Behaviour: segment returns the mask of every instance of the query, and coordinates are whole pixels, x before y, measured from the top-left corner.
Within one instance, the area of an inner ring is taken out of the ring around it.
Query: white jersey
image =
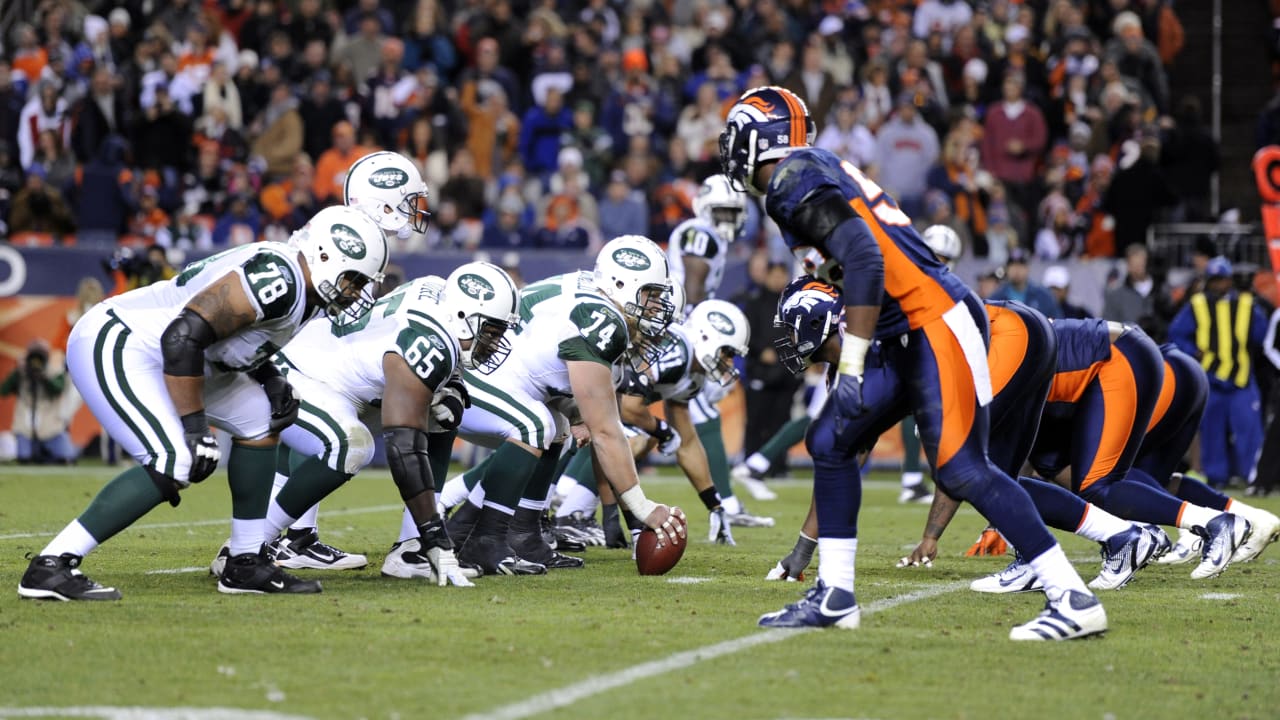
[[[659,348],[658,358],[646,370],[651,391],[644,396],[645,402],[671,401],[687,405],[702,392],[707,383],[707,376],[694,360],[693,343],[683,326],[673,325],[668,328]]]
[[[583,271],[554,276],[527,286],[520,291],[519,307],[520,323],[511,341],[512,347],[510,354],[500,367],[488,376],[467,372],[465,376],[468,383],[505,389],[516,389],[543,402],[572,396],[567,361],[598,362],[611,368],[620,361],[629,344],[628,330],[623,313],[595,287],[593,273]]]
[[[108,299],[105,303],[142,343],[159,348],[162,333],[194,296],[231,272],[237,276],[254,309],[255,321],[251,324],[205,349],[206,375],[216,371],[248,371],[258,366],[293,338],[309,317],[304,279],[296,249],[278,242],[262,242],[231,248],[186,266],[176,277]]]
[[[689,256],[700,258],[710,266],[705,280],[704,299],[714,298],[723,278],[728,252],[728,244],[718,234],[714,228],[697,218],[691,218],[679,224],[672,232],[669,239],[667,252],[672,282],[681,285],[685,284],[685,272],[684,257]]]
[[[355,403],[361,412],[380,403],[386,384],[383,362],[385,354],[392,353],[401,356],[433,394],[440,389],[460,365],[460,350],[456,339],[434,316],[439,313],[438,298],[440,285],[424,278],[401,285],[378,301],[360,321],[339,327],[325,321],[310,322],[299,335],[275,357],[275,362],[289,373],[298,372],[322,383]]]

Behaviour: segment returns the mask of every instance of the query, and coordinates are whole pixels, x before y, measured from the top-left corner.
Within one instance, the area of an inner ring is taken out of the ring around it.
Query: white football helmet
[[[659,337],[674,318],[668,262],[665,253],[649,239],[638,235],[624,235],[607,242],[599,253],[594,270],[594,277],[597,288],[623,310],[628,317],[635,319],[642,335],[651,338]]]
[[[704,223],[714,228],[719,236],[726,242],[733,242],[741,232],[746,220],[746,200],[744,194],[734,190],[728,178],[722,174],[715,174],[703,181],[697,195],[692,202],[694,214]]]
[[[373,306],[376,284],[382,282],[388,259],[388,248],[385,235],[370,215],[359,209],[343,206],[331,206],[321,210],[289,238],[289,244],[297,248],[306,261],[312,285],[324,304],[323,309],[333,324],[342,325],[361,319]]]
[[[925,243],[941,261],[949,265],[959,257],[962,251],[962,244],[959,236],[953,229],[945,225],[932,225],[924,230],[921,235]]]
[[[739,375],[733,364],[733,358],[747,355],[750,336],[750,329],[747,319],[740,309],[727,301],[713,299],[706,300],[694,307],[684,326],[691,336],[694,356],[710,378],[725,387],[731,386]]]
[[[510,345],[505,336],[507,330],[518,323],[518,292],[510,276],[498,266],[487,262],[471,262],[461,266],[449,275],[440,294],[440,306],[444,311],[446,323],[461,346],[470,341],[467,347],[461,351],[461,363],[467,369],[489,374],[499,367],[510,352]]]
[[[416,166],[405,157],[396,152],[380,151],[363,156],[354,163],[347,174],[343,189],[344,204],[366,210],[383,230],[396,234],[403,240],[411,231],[421,233],[426,231],[429,214],[426,209],[427,188]]]

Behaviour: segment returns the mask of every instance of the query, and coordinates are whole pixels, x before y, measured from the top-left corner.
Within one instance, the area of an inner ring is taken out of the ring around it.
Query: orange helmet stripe
[[[807,145],[807,124],[805,120],[805,112],[799,99],[790,90],[780,89],[778,94],[783,98],[790,112],[790,143],[792,147],[803,147]]]

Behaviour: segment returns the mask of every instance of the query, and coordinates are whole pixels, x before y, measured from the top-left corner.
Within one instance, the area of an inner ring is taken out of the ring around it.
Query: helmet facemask
[[[421,234],[426,232],[431,214],[427,210],[427,196],[425,192],[413,192],[405,195],[395,210],[407,219],[407,227],[411,228],[413,232]]]
[[[635,302],[625,302],[623,309],[625,314],[634,320],[642,338],[659,339],[674,319],[675,307],[672,297],[670,283],[660,285],[656,284],[646,285],[637,290]]]
[[[494,371],[505,361],[511,350],[511,346],[506,337],[506,333],[510,326],[508,322],[474,313],[462,320],[470,332],[470,337],[460,339],[469,342],[469,347],[461,351],[461,362],[465,368],[487,375]]]
[[[734,364],[735,353],[732,347],[727,345],[717,348],[713,355],[698,358],[708,377],[723,387],[728,387],[738,380],[740,374]]]
[[[813,364],[812,357],[822,346],[830,336],[827,330],[833,325],[830,312],[823,317],[815,317],[797,316],[794,327],[779,317],[775,317],[774,322],[775,333],[774,344],[780,363],[793,374],[802,373]],[[815,334],[821,339],[816,342],[812,340],[800,341],[801,323],[807,323],[810,336]]]
[[[325,314],[335,327],[342,327],[358,322],[370,312],[376,299],[375,290],[382,277],[370,278],[354,270],[347,270],[339,275],[335,284],[326,279],[320,281],[316,286],[316,291],[322,299]]]

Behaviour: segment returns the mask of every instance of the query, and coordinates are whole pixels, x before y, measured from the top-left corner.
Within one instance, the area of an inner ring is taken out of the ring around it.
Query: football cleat
[[[582,558],[565,555],[548,545],[539,533],[509,532],[507,541],[518,556],[527,560],[544,566],[548,569],[572,569],[584,567],[585,562]]]
[[[582,511],[575,511],[568,516],[555,518],[555,531],[558,540],[568,537],[573,537],[587,546],[605,547],[605,535],[603,529],[596,521],[594,515],[587,516]]]
[[[914,485],[903,487],[898,497],[898,504],[905,504],[914,503],[927,504],[932,503],[933,499],[933,493],[929,491],[925,484],[922,482]]]
[[[1178,539],[1167,552],[1162,555],[1156,560],[1157,564],[1183,564],[1200,557],[1203,541],[1201,537],[1188,529],[1180,529]]]
[[[730,473],[731,480],[740,483],[754,499],[762,501],[771,501],[777,499],[777,494],[768,487],[761,477],[752,471],[745,465],[737,465]]]
[[[1139,527],[1152,536],[1153,540],[1156,545],[1151,561],[1155,562],[1167,554],[1173,548],[1173,543],[1166,532],[1160,526],[1153,524],[1139,524]]]
[[[19,597],[30,599],[43,599],[63,601],[82,600],[94,601],[119,600],[122,596],[116,588],[102,586],[84,575],[78,568],[83,557],[70,554],[56,555],[41,555],[33,557],[18,586]]]
[[[800,601],[785,606],[782,610],[762,615],[758,621],[759,627],[782,628],[836,627],[842,629],[857,629],[860,623],[860,610],[853,592],[827,586],[820,578],[815,586],[809,589]]]
[[[1251,532],[1251,524],[1240,516],[1224,512],[1210,520],[1202,527],[1198,526],[1193,529],[1204,541],[1201,551],[1201,562],[1191,573],[1192,579],[1206,579],[1216,577],[1224,571],[1239,547],[1245,543]]]
[[[1015,559],[1003,570],[995,574],[974,580],[970,586],[971,590],[978,592],[1000,594],[1037,591],[1043,589],[1043,583],[1034,573],[1029,563],[1025,562],[1020,555],[1015,554]]]
[[[1159,545],[1157,541],[1144,527],[1133,525],[1127,530],[1112,537],[1101,544],[1102,568],[1098,576],[1087,584],[1089,588],[1110,590],[1119,589],[1129,583],[1137,572],[1149,563]]]
[[[365,568],[369,562],[364,554],[350,554],[319,541],[317,531],[314,527],[303,531],[289,530],[285,536],[277,538],[269,543],[270,550],[274,555],[275,564],[283,568],[296,569],[339,570]]]
[[[408,540],[394,544],[384,560],[381,572],[382,576],[407,579],[420,578],[433,582],[437,582],[437,574],[428,557],[421,549],[419,538],[413,538]],[[472,566],[462,566],[462,573],[464,577],[471,579],[481,576],[480,570]]]
[[[209,569],[210,575],[219,579],[222,575],[227,562],[231,557],[228,540],[220,549],[210,565]]]
[[[1252,561],[1269,545],[1280,539],[1280,517],[1265,510],[1251,507],[1244,511],[1235,514],[1245,516],[1252,527],[1250,535],[1236,550],[1231,559],[1232,563],[1243,563]]]
[[[775,521],[773,517],[757,516],[747,512],[744,507],[743,512],[735,513],[725,513],[730,526],[754,528],[770,528],[775,526]]]
[[[227,562],[218,583],[218,591],[225,594],[313,594],[322,592],[320,581],[302,580],[288,573],[273,563],[264,548],[261,552],[232,556]]]
[[[531,562],[518,556],[503,537],[473,532],[457,553],[460,565],[478,567],[486,575],[541,575],[547,572],[547,566],[535,562]]]
[[[1106,614],[1101,604],[1095,596],[1074,590],[1066,590],[1058,600],[1046,602],[1045,608],[1035,619],[1011,629],[1010,640],[1048,641],[1056,641],[1082,638],[1103,633],[1108,629]]]

